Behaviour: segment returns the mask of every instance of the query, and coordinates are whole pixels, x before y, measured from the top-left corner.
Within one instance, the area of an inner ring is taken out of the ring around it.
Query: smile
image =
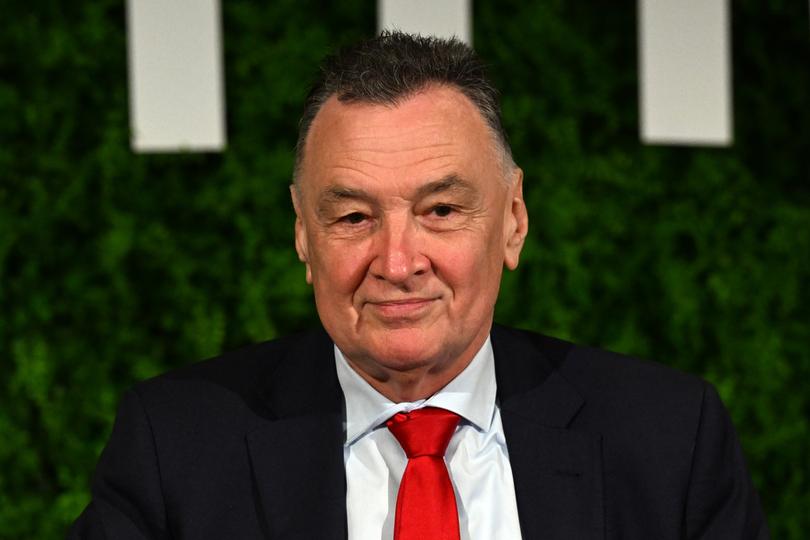
[[[428,311],[433,304],[439,298],[412,298],[407,299],[384,301],[372,301],[368,303],[374,311],[377,316],[383,319],[391,319],[416,318]]]

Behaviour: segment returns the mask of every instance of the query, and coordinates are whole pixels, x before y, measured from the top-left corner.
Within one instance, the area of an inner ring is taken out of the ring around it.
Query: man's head
[[[485,65],[470,47],[457,39],[446,40],[385,31],[377,37],[344,49],[323,59],[320,74],[306,98],[304,109],[299,125],[294,180],[298,182],[309,130],[318,112],[330,97],[335,96],[343,103],[363,103],[393,106],[399,104],[402,100],[431,85],[439,85],[452,87],[464,94],[476,107],[488,126],[503,156],[505,167],[515,167],[510,148],[502,122],[497,90],[487,78]]]
[[[425,397],[442,387],[467,365],[488,336],[503,267],[516,268],[528,225],[522,197],[522,172],[513,164],[500,121],[495,91],[485,78],[481,63],[470,49],[459,42],[415,37],[397,33],[382,35],[328,59],[321,80],[310,95],[301,125],[293,200],[296,210],[296,248],[314,288],[317,309],[325,328],[359,374],[389,398],[401,400]]]

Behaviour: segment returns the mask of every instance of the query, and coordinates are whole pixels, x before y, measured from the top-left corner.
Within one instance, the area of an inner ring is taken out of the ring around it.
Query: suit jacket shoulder
[[[301,395],[300,389],[289,389],[291,379],[303,387],[311,387],[313,391],[305,396],[319,402],[318,393],[330,389],[330,376],[332,352],[332,342],[323,330],[314,330],[248,346],[219,356],[176,369],[135,385],[133,390],[152,405],[159,408],[168,406],[169,410],[184,403],[188,406],[202,406],[206,400],[218,402],[230,395],[258,416],[273,418],[288,412],[290,406],[286,399]],[[328,397],[335,397],[333,390]]]
[[[555,485],[555,491],[576,494],[569,500],[551,499],[529,514],[544,522],[560,521],[561,536],[585,537],[603,529],[609,538],[767,538],[767,529],[732,423],[714,388],[702,379],[653,362],[645,361],[528,332],[495,326],[492,335],[510,459],[518,469],[514,476],[518,498],[546,501],[541,494],[533,493],[535,484]],[[557,517],[573,509],[578,518],[564,521]],[[543,451],[524,455],[524,448],[539,448]],[[537,465],[538,456],[545,462]]]
[[[319,330],[248,347],[162,375],[136,385],[122,400],[113,431],[98,464],[92,487],[93,500],[71,530],[71,538],[343,538],[346,505],[340,502],[345,489],[342,455],[341,396],[334,370],[332,344],[325,332]],[[320,508],[320,520],[312,520],[308,508]]]

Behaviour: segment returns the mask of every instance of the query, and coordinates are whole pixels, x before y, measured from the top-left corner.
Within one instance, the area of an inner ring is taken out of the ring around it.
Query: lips
[[[405,318],[409,319],[416,318],[429,310],[438,298],[421,298],[412,298],[391,300],[369,301],[368,304],[374,311],[379,316],[384,319],[401,319]]]

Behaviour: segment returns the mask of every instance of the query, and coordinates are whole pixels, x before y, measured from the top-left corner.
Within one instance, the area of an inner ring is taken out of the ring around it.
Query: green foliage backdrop
[[[292,216],[287,193],[299,107],[318,59],[332,47],[374,33],[374,2],[355,0],[338,2],[229,0],[223,3],[229,147],[222,155],[134,155],[128,148],[125,20],[122,0],[76,2],[4,0],[0,25],[0,475],[0,538],[58,538],[87,502],[89,478],[108,433],[120,392],[136,381],[221,351],[316,324],[311,295],[292,249]],[[808,2],[741,0],[733,2],[735,145],[726,149],[646,147],[638,143],[635,1],[615,3],[511,0],[475,2],[475,43],[504,93],[505,120],[524,173],[532,228],[520,270],[506,276],[496,318],[504,322],[653,359],[705,376],[718,386],[734,418],[775,537],[799,540],[810,527],[810,438],[808,434],[810,362],[810,138]]]

